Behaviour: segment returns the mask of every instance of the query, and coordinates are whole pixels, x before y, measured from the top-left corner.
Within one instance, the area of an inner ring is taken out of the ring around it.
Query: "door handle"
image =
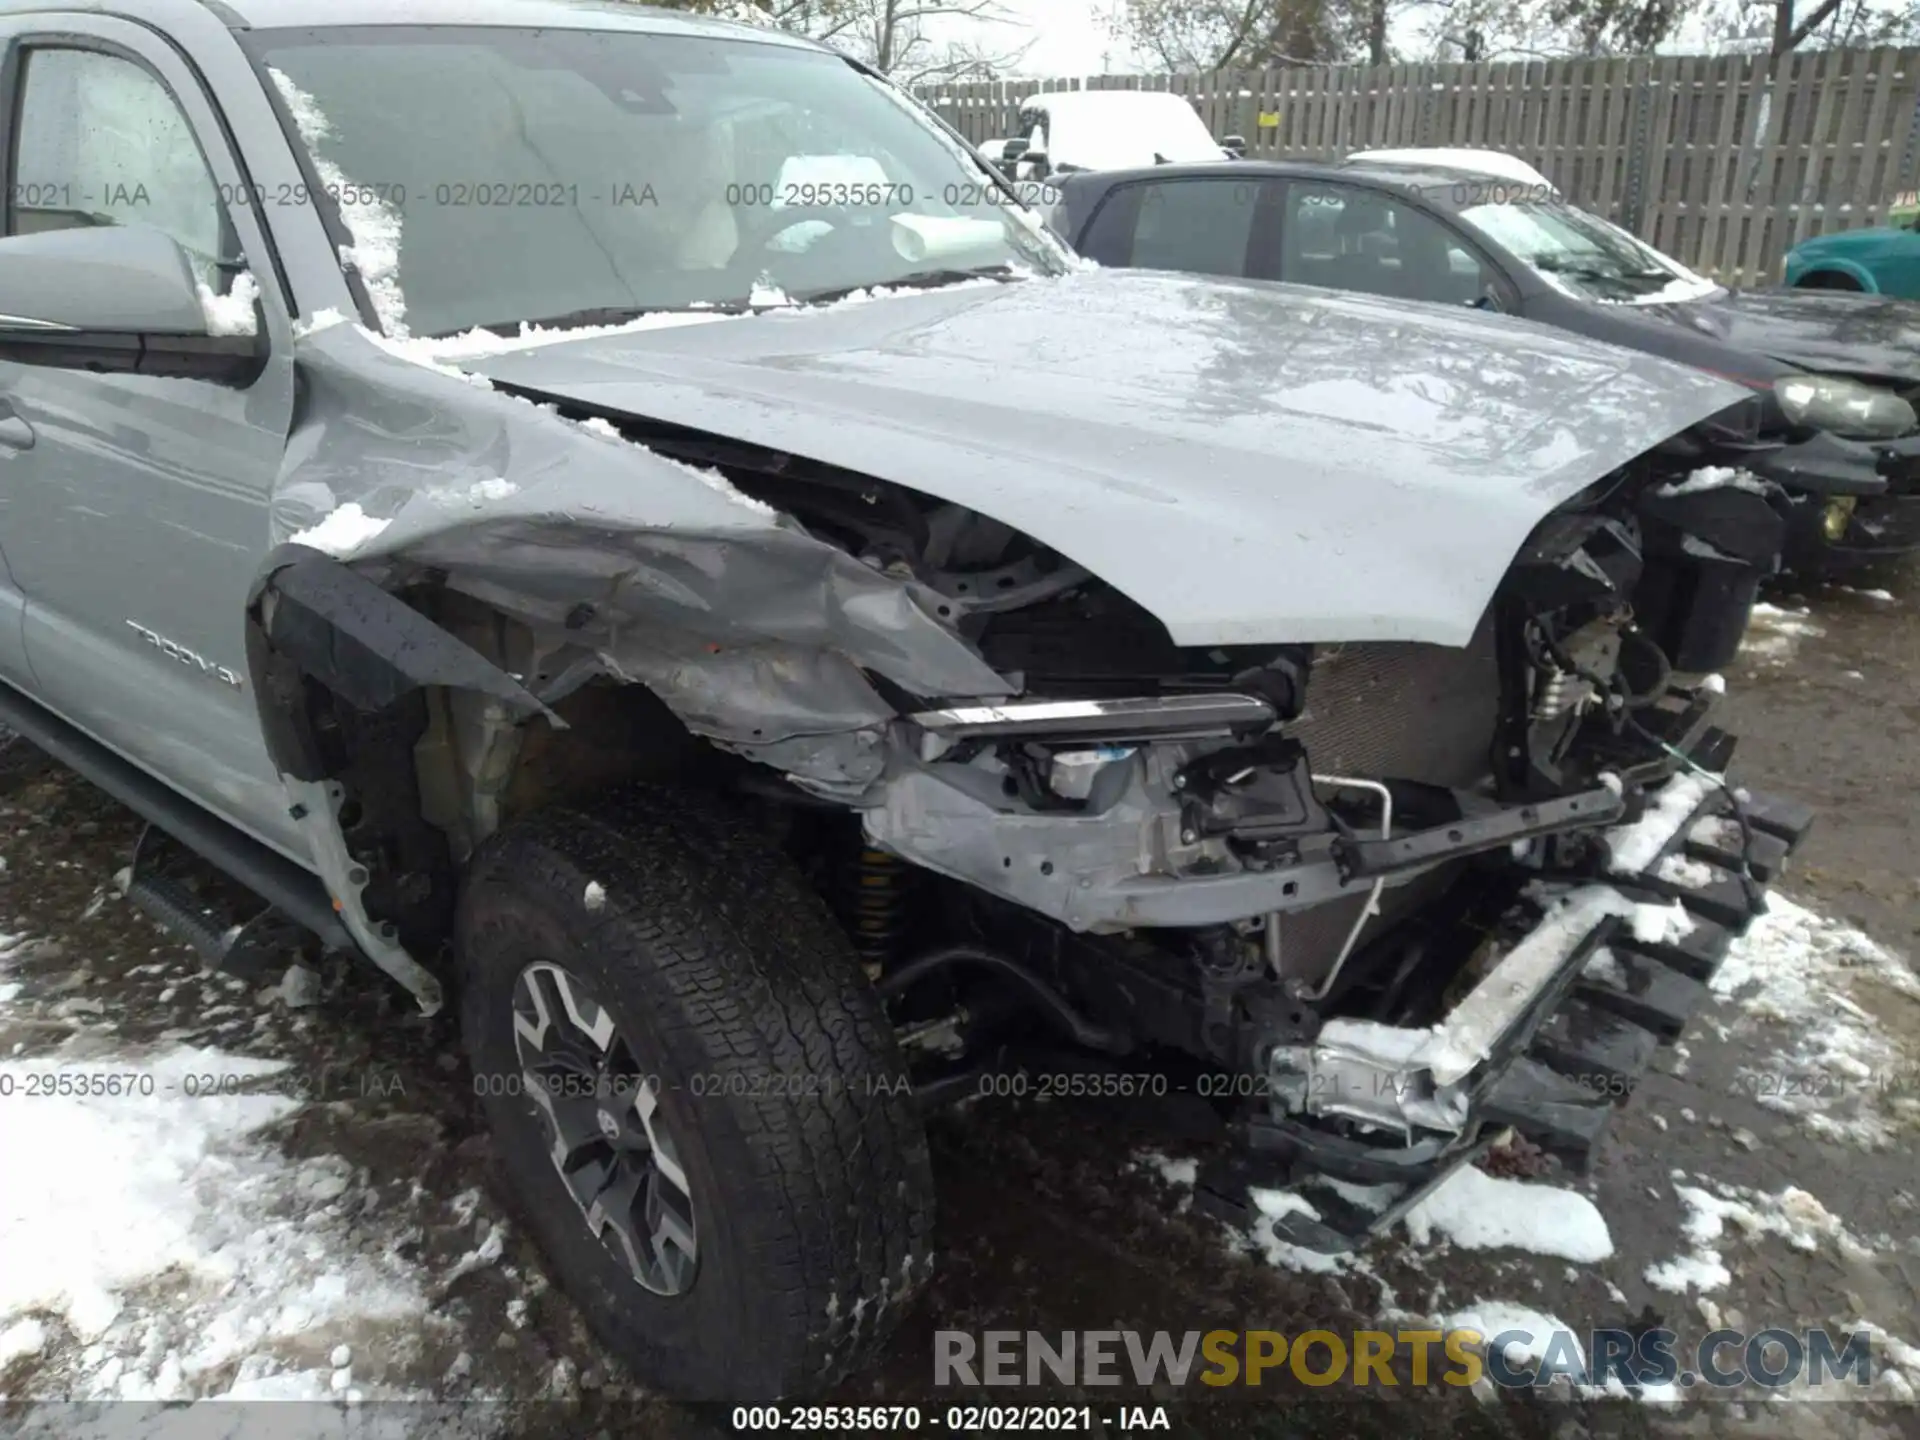
[[[0,419],[0,448],[18,451],[30,450],[35,442],[35,432],[29,423],[15,415],[9,414]]]

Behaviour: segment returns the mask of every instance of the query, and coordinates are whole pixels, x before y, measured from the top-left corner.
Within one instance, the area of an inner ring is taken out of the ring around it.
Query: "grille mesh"
[[[1306,747],[1313,771],[1376,778],[1389,777],[1453,787],[1470,786],[1489,773],[1489,751],[1498,717],[1499,682],[1490,624],[1483,624],[1465,649],[1410,643],[1373,643],[1342,646],[1317,655],[1309,678],[1306,713],[1286,730]]]

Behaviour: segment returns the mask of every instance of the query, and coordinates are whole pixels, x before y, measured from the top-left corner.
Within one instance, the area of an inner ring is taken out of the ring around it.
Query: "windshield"
[[[1178,95],[1151,95],[1138,92],[1082,93],[1045,106],[1038,120],[1039,134],[1051,169],[1114,169],[1167,163],[1220,161],[1226,154],[1189,102]]]
[[[823,299],[866,287],[1064,269],[1064,253],[917,104],[834,55],[780,44],[619,30],[371,27],[257,32],[245,38],[277,88],[351,241],[350,258],[389,334],[442,335],[477,327],[611,323],[639,313]]]
[[[1563,291],[1576,297],[1606,302],[1661,303],[1698,298],[1715,293],[1719,287],[1604,219],[1560,202],[1505,200],[1461,209],[1461,217]]]

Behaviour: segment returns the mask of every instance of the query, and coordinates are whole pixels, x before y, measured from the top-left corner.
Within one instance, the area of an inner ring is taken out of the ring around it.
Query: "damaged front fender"
[[[300,357],[308,398],[276,502],[275,524],[285,539],[350,504],[368,517],[364,535],[339,557],[388,587],[421,576],[521,620],[535,632],[535,653],[571,655],[576,683],[583,653],[599,656],[607,673],[645,682],[697,732],[739,747],[857,729],[894,714],[859,672],[869,672],[920,697],[1002,697],[1014,689],[949,624],[951,601],[911,580],[877,572],[710,472],[668,459],[595,422],[579,423],[438,364],[401,359],[354,327],[336,326],[306,338]]]
[[[520,723],[538,716],[560,724],[551,705],[596,676],[645,686],[694,734],[774,766],[815,791],[854,801],[886,773],[886,728],[898,713],[878,685],[929,700],[1001,698],[1013,689],[942,617],[950,602],[922,585],[871,569],[713,474],[658,455],[601,424],[576,422],[434,363],[417,362],[350,326],[334,326],[304,336],[299,351],[304,401],[271,512],[276,545],[248,601],[248,655],[268,748],[343,921],[366,953],[434,1009],[440,988],[362,893],[377,882],[349,844],[342,816],[361,807],[340,781],[358,752],[334,734],[331,752],[316,728],[360,716],[377,728],[415,704],[393,750],[410,764],[429,694],[453,695],[472,787],[510,761]],[[452,596],[478,603],[481,622],[442,624]],[[477,800],[471,807],[482,834],[498,813]]]

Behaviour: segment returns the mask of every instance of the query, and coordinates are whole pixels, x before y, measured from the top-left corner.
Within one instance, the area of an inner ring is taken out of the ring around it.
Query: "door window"
[[[1265,184],[1244,179],[1203,178],[1138,184],[1112,195],[1097,213],[1081,246],[1086,254],[1104,264],[1183,271],[1240,278],[1248,274],[1248,249]]]
[[[1496,287],[1492,273],[1467,243],[1429,215],[1378,191],[1345,185],[1291,182],[1281,229],[1279,280],[1406,299],[1471,305]]]
[[[235,251],[217,188],[185,115],[160,81],[140,65],[120,57],[89,50],[44,47],[27,54],[15,133],[12,204],[7,211],[9,235],[80,227],[145,225],[162,231],[183,247],[201,277],[217,294],[226,292],[221,262]]]

